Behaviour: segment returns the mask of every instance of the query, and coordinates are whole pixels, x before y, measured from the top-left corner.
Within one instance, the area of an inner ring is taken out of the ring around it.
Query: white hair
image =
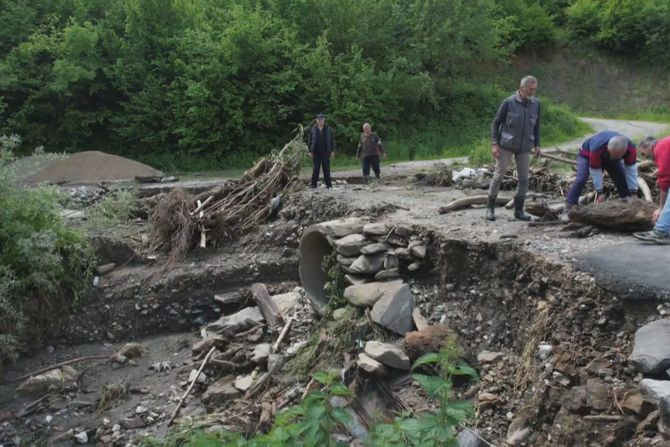
[[[523,77],[520,82],[520,86],[526,86],[530,84],[535,84],[537,83],[537,79],[533,76],[532,75],[528,75],[524,77]]]
[[[628,146],[628,141],[627,137],[620,135],[610,138],[607,146],[609,151],[618,151],[625,150]]]

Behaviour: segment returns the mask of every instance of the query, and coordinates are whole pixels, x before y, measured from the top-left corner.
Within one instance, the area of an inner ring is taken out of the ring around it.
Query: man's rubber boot
[[[366,185],[370,184],[369,183],[370,176],[364,176],[364,184]]]
[[[495,213],[496,197],[492,196],[488,196],[487,208],[486,212],[485,219],[489,221],[495,221]]]
[[[514,216],[517,220],[526,221],[530,221],[531,217],[524,212],[525,197],[514,197],[514,207],[515,209]]]

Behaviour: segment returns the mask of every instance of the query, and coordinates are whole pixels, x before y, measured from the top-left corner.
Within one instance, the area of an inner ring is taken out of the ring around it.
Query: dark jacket
[[[381,141],[380,137],[375,132],[371,132],[370,136],[366,136],[363,132],[360,137],[357,149],[357,157],[378,156],[384,153],[384,150]]]
[[[501,104],[491,124],[491,143],[500,145],[500,147],[515,153],[522,153],[529,152],[535,147],[540,145],[540,102],[535,96],[523,101],[518,93],[505,99]]]
[[[323,130],[325,134],[326,152],[328,153],[333,152],[335,148],[334,143],[333,132],[330,126],[324,124]],[[314,125],[310,130],[309,134],[308,147],[310,152],[316,152],[316,147],[318,126]]]

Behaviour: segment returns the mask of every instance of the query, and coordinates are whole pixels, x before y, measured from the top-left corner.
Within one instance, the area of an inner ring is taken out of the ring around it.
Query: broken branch
[[[216,349],[216,345],[210,349],[210,350],[200,366],[196,374],[186,391],[182,396],[171,416],[167,423],[168,428],[172,424],[178,413],[183,403],[186,398],[190,393],[201,373],[204,368],[212,355]]]
[[[289,331],[291,325],[294,319],[293,317],[290,317],[287,321],[279,336],[277,340],[272,347],[272,352],[275,353],[279,348],[279,346],[284,339],[287,335]]]

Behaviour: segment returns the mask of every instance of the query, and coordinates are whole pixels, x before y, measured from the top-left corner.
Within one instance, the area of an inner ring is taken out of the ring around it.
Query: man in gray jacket
[[[511,158],[515,157],[518,179],[518,185],[514,200],[514,217],[519,220],[527,221],[531,219],[523,210],[526,195],[528,188],[530,155],[531,149],[538,157],[540,153],[540,101],[534,96],[537,89],[537,79],[532,76],[526,76],[521,80],[519,89],[517,93],[505,99],[501,104],[491,124],[491,133],[492,153],[496,161],[495,171],[489,188],[486,220],[495,221],[495,205],[500,186]]]

